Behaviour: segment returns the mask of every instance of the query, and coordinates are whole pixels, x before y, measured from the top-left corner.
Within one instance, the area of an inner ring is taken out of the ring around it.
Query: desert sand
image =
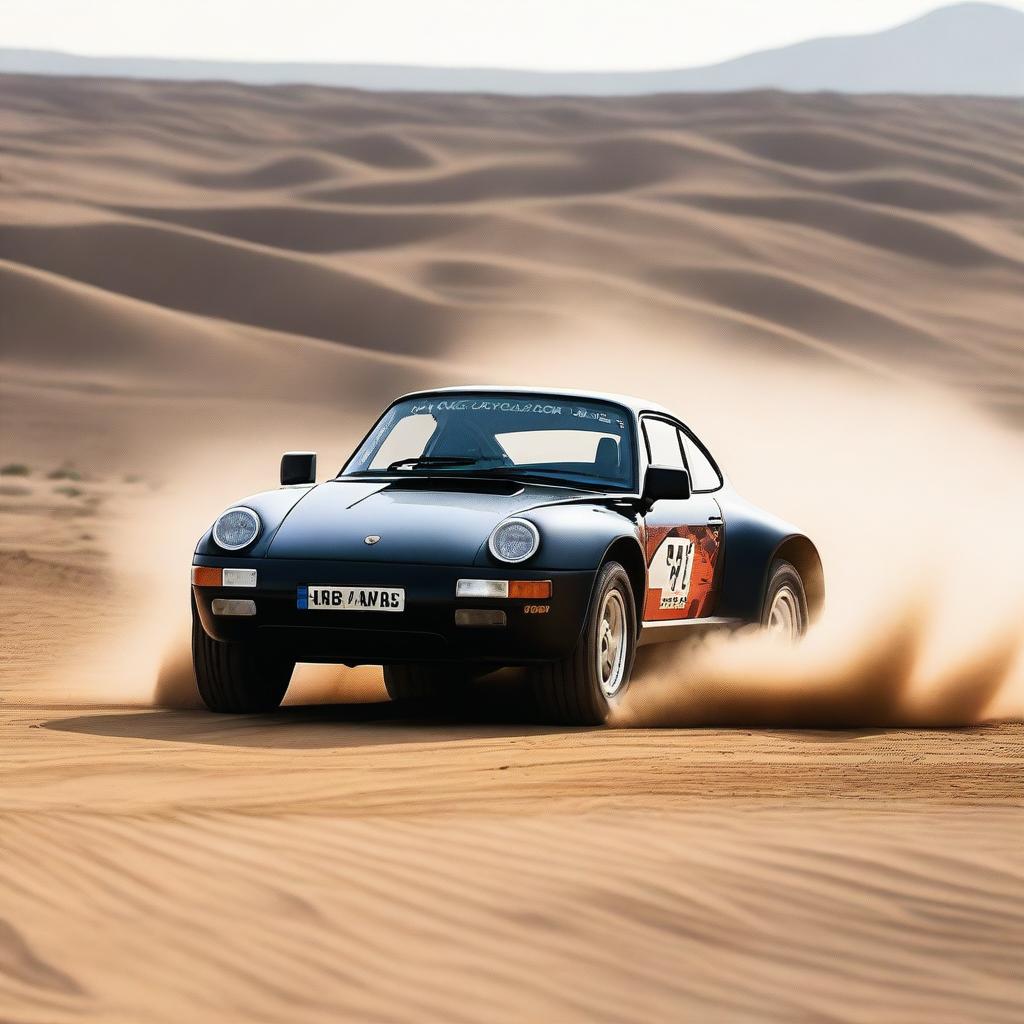
[[[2,77],[0,88],[0,1021],[403,1020],[1018,1021],[1024,994],[1024,686],[1021,509],[1024,499],[1024,109],[1017,101],[749,94],[604,100],[382,95],[320,89]],[[196,709],[183,638],[191,545],[224,503],[274,483],[280,450],[317,448],[323,475],[335,471],[380,405],[406,389],[474,380],[592,386],[637,392],[672,405],[703,434],[743,492],[804,525],[821,544],[831,593],[821,632],[796,652],[764,652],[753,642],[656,658],[643,667],[624,729],[558,730],[533,721],[512,679],[452,718],[386,704],[375,673],[299,670],[280,715],[223,719]]]
[[[15,1020],[410,1020],[1017,1021],[1021,996],[1020,734],[1005,728],[949,733],[686,731],[551,731],[537,726],[399,720],[383,705],[284,710],[277,719],[213,719],[201,712],[34,705],[4,711],[3,907],[5,920],[0,1003]]]

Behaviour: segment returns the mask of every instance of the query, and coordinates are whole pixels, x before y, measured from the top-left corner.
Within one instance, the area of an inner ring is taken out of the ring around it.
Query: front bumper
[[[192,587],[195,603],[203,628],[211,638],[224,641],[252,640],[298,661],[339,663],[351,665],[414,662],[468,662],[498,665],[520,665],[554,660],[572,653],[584,626],[596,572],[424,565],[196,556],[193,565],[257,569],[257,587]],[[405,611],[397,613],[366,611],[311,611],[298,608],[297,589],[307,585],[405,588]],[[455,598],[458,579],[552,580],[552,597],[544,600],[492,598]],[[454,613],[460,609],[502,609],[506,614],[506,626],[457,626]],[[253,600],[257,614],[243,617],[213,615],[212,602],[219,598]]]

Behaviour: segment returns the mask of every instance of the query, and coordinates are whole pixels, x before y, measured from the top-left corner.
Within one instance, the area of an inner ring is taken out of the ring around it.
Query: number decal
[[[666,556],[669,572],[669,590],[675,593],[681,589],[679,585],[684,563],[687,559],[687,554],[691,555],[688,563],[692,566],[692,542],[680,542],[668,543]],[[689,574],[686,581],[688,588]]]
[[[694,544],[691,539],[671,535],[663,541],[656,553],[650,569],[649,587],[660,591],[659,610],[681,610],[685,608],[688,597],[693,566]]]

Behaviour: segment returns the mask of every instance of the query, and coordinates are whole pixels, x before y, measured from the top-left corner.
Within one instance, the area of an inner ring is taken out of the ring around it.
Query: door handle
[[[711,526],[718,525],[723,525],[724,521],[721,516],[710,516],[707,520],[707,525]]]

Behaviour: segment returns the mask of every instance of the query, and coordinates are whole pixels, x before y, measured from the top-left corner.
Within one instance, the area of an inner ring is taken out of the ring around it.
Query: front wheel
[[[790,642],[796,641],[806,633],[808,622],[808,607],[802,579],[793,564],[779,558],[771,565],[762,613],[762,625],[769,635]]]
[[[545,718],[562,724],[593,725],[601,724],[622,699],[629,682],[635,656],[637,633],[636,608],[629,578],[624,568],[616,562],[608,562],[599,571],[587,620],[575,651],[565,659],[531,670],[531,681],[536,700]]]
[[[257,713],[275,710],[280,704],[288,687],[295,663],[291,660],[267,651],[253,642],[223,642],[212,639],[205,632],[193,602],[192,655],[197,685],[201,698],[209,710],[221,713]]]

